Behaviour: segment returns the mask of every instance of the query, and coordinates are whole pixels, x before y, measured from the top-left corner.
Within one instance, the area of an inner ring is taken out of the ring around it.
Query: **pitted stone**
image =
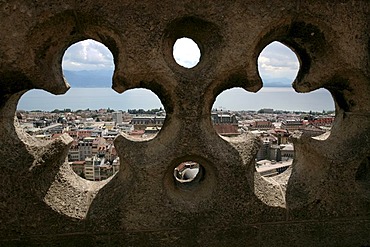
[[[252,1],[133,1],[129,0],[116,2],[102,0],[60,1],[0,1],[0,95],[0,133],[3,139],[0,143],[1,170],[0,215],[1,245],[54,246],[90,245],[95,246],[287,246],[369,246],[370,208],[368,176],[370,109],[369,28],[370,4],[368,0],[350,1],[295,1],[278,0],[270,2]],[[62,77],[61,60],[66,48],[75,42],[90,38],[106,44],[114,56],[115,69],[112,87],[120,93],[132,88],[148,88],[160,98],[168,116],[161,131],[154,139],[137,142],[123,135],[116,138],[115,144],[121,163],[121,169],[114,177],[103,183],[88,182],[76,176],[65,161],[71,140],[64,136],[52,142],[39,142],[18,128],[14,118],[18,100],[27,90],[38,88],[57,94],[65,93],[70,86]],[[226,89],[240,87],[252,92],[258,91],[263,85],[257,69],[257,59],[261,51],[272,41],[279,41],[290,47],[298,56],[301,67],[293,86],[297,92],[309,92],[319,88],[328,88],[336,104],[336,121],[329,136],[314,139],[299,135],[294,139],[295,157],[291,170],[274,179],[264,179],[255,172],[254,164],[259,145],[257,138],[249,133],[236,138],[221,138],[212,127],[210,110],[217,96]],[[191,69],[181,68],[172,57],[173,44],[177,39],[185,36],[193,39],[199,45],[202,55],[199,64]],[[180,186],[173,176],[173,170],[181,161],[192,160],[202,165],[201,178],[186,186]]]

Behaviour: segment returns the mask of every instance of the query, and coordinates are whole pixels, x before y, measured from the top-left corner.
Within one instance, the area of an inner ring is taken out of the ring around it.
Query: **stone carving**
[[[0,2],[0,95],[1,173],[0,212],[1,246],[17,245],[38,246],[114,245],[135,246],[359,246],[370,246],[370,193],[368,169],[370,121],[369,16],[370,4],[368,0],[348,1],[296,1],[278,0],[269,2],[255,1],[122,1],[112,2],[100,0],[68,1],[31,1],[11,0]],[[137,143],[124,136],[118,136],[115,141],[123,169],[111,179],[103,183],[93,183],[78,178],[66,164],[65,159],[72,139],[65,135],[52,142],[39,142],[20,130],[14,118],[18,100],[27,90],[38,88],[57,94],[64,94],[70,86],[62,77],[61,60],[64,52],[72,43],[89,38],[94,39],[106,45],[114,55],[115,69],[112,88],[119,93],[131,88],[143,87],[152,90],[161,100],[167,112],[167,118],[161,132],[153,139]],[[259,144],[254,136],[246,134],[237,138],[220,138],[213,129],[210,119],[210,110],[217,95],[227,88],[241,87],[254,93],[263,86],[257,69],[257,58],[262,49],[276,39],[293,49],[300,59],[301,67],[293,86],[297,92],[307,92],[323,87],[330,91],[336,104],[336,120],[330,136],[326,139],[295,137],[296,152],[289,182],[286,174],[274,181],[259,177],[254,171],[254,159]],[[199,64],[190,70],[176,64],[172,56],[172,45],[180,37],[190,37],[199,45],[202,55]],[[199,179],[185,185],[179,185],[173,177],[173,170],[179,163],[190,160],[201,164],[203,170]]]

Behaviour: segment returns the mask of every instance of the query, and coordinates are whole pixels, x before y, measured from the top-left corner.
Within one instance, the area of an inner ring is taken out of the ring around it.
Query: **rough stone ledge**
[[[331,246],[335,247],[340,246],[370,246],[370,235],[365,230],[370,231],[370,219],[358,218],[342,218],[333,220],[323,221],[315,220],[293,221],[239,225],[232,225],[220,228],[214,227],[183,229],[174,228],[170,229],[136,230],[120,232],[121,231],[99,232],[75,232],[63,234],[43,235],[38,235],[8,239],[4,238],[0,241],[0,246],[114,246],[243,246],[247,245],[258,246]],[[280,236],[270,237],[278,231]],[[349,229],[348,225],[352,225]],[[138,243],[137,239],[141,239]]]

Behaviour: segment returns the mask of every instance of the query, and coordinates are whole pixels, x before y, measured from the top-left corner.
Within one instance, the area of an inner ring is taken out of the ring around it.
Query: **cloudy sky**
[[[180,65],[187,68],[191,68],[196,66],[199,61],[201,54],[197,44],[190,39],[186,38],[179,38],[175,43],[173,49],[173,55],[176,62]]]
[[[292,82],[296,76],[299,67],[299,63],[297,57],[290,49],[278,42],[273,42],[262,51],[258,59],[258,66],[260,74],[265,83],[275,81]],[[74,71],[85,70],[114,70],[113,57],[109,50],[103,45],[92,40],[86,40],[75,44],[68,48],[65,53],[62,64],[64,70],[70,70]],[[200,52],[196,44],[188,39],[184,38],[177,41],[174,46],[174,59],[181,65],[188,68],[194,67],[199,62]]]
[[[291,83],[295,79],[299,69],[299,62],[297,57],[293,51],[289,48],[282,44],[278,42],[273,42],[264,49],[261,53],[258,59],[258,67],[260,75],[264,81],[268,80],[272,80],[287,79]]]
[[[63,56],[62,65],[63,70],[70,70],[74,71],[87,70],[114,70],[113,58],[112,54],[107,47],[98,42],[91,40],[84,40],[73,45],[68,48]]]
[[[141,89],[126,90],[123,94],[118,94],[109,88],[99,88],[99,94],[104,91],[103,96],[96,97],[92,90],[98,89],[96,87],[86,91],[86,87],[80,88],[76,86],[75,90],[70,90],[64,95],[55,96],[42,90],[31,90],[22,97],[18,105],[18,109],[31,110],[37,109],[46,110],[69,108],[74,109],[99,108],[126,109],[124,107],[150,109],[162,106],[158,97],[149,90]],[[334,110],[333,100],[329,92],[324,89],[302,95],[294,92],[293,88],[289,87],[281,88],[264,87],[256,94],[250,93],[240,88],[235,88],[225,91],[218,95],[214,103],[214,108],[227,109],[232,110],[269,108],[291,110]],[[299,63],[294,53],[288,48],[277,42],[273,42],[262,51],[258,60],[259,71],[265,86],[277,86],[278,82],[283,82],[282,86],[289,86],[296,76],[299,67]],[[109,50],[103,45],[91,40],[86,40],[71,46],[65,53],[62,64],[64,70],[70,70],[69,74],[77,74],[73,71],[90,70],[95,72],[90,74],[106,74],[114,70],[113,58]],[[200,55],[197,46],[185,40],[181,40],[174,48],[174,57],[183,67],[191,67],[197,64]],[[148,102],[151,104],[145,106],[139,104]],[[270,100],[265,100],[267,94]],[[44,104],[46,99],[49,104]],[[98,77],[93,76],[94,80]]]

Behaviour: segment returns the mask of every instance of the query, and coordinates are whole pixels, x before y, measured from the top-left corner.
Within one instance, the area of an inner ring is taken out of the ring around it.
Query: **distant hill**
[[[292,79],[284,78],[272,78],[266,79],[267,78],[263,79],[263,86],[266,87],[291,87],[292,85]]]
[[[113,71],[105,70],[90,70],[74,71],[64,70],[63,72],[65,77],[70,85],[74,88],[110,88],[112,85],[112,81]],[[291,79],[285,78],[272,78],[266,79],[266,77],[263,81],[264,87],[291,87],[292,82]]]
[[[66,79],[71,86],[71,87],[78,88],[110,88],[112,85],[112,81],[113,71],[103,70],[92,70],[74,71],[64,70],[63,73]]]

